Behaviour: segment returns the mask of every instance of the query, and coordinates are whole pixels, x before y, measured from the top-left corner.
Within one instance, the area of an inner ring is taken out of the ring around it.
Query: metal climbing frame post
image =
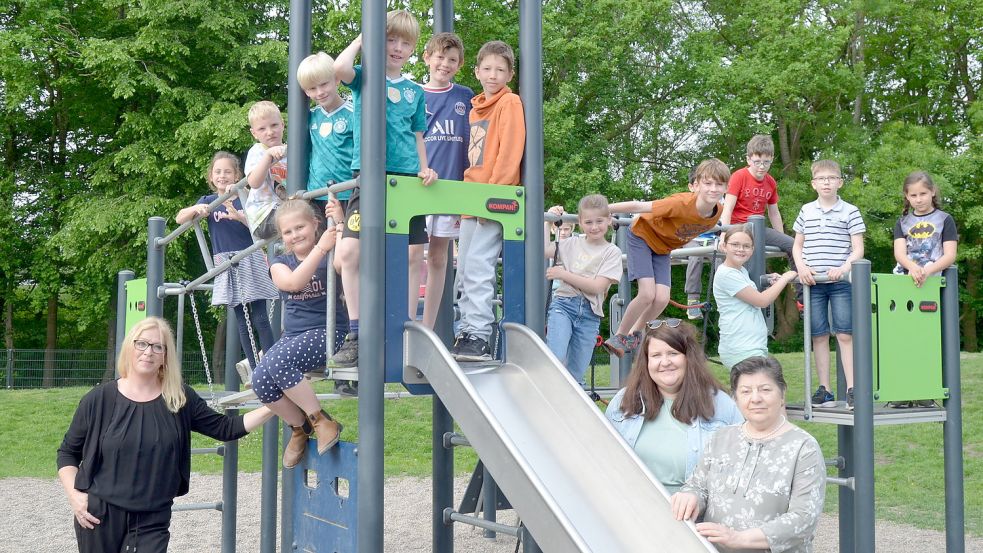
[[[872,326],[871,311],[871,262],[862,258],[853,263],[850,272],[852,292],[854,403],[854,423],[852,429],[852,457],[845,457],[848,464],[852,464],[853,490],[841,488],[840,493],[851,494],[853,498],[854,544],[855,551],[875,551],[874,458],[873,370]]]
[[[223,492],[222,553],[236,553],[236,534],[238,459],[238,440],[225,442],[225,453],[223,459]],[[239,381],[235,366],[240,350],[235,312],[233,306],[227,306],[226,311],[227,316],[226,327],[225,375],[225,390],[235,392],[239,390]],[[227,409],[226,414],[234,415],[238,414],[238,409]]]
[[[146,310],[147,316],[163,317],[163,303],[159,291],[164,282],[164,246],[158,241],[165,235],[166,221],[163,217],[150,217],[148,221],[147,266],[147,281]]]
[[[948,387],[949,395],[944,402],[946,413],[946,420],[943,425],[944,451],[946,549],[947,553],[965,553],[965,541],[964,489],[962,441],[959,311],[958,274],[956,267],[952,266],[943,271],[946,284],[941,297],[943,350],[942,356],[943,386]]]

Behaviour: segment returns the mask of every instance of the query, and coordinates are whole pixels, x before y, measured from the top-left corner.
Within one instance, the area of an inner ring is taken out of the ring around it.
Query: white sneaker
[[[250,365],[248,359],[244,359],[236,363],[236,369],[240,377],[241,381],[246,388],[251,388],[252,367]]]
[[[687,305],[696,307],[688,307],[686,311],[688,319],[692,320],[701,319],[703,318],[702,310],[700,306],[701,302],[699,299],[691,299],[693,298],[687,300]]]

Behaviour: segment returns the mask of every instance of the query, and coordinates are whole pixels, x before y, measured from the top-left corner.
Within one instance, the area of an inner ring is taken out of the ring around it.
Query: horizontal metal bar
[[[274,237],[256,242],[247,248],[237,253],[233,257],[217,266],[184,286],[184,290],[195,290],[201,284],[211,279],[225,271],[230,267],[251,254],[256,251],[266,247],[270,243],[275,241],[279,237]]]
[[[185,503],[172,505],[172,512],[206,510],[210,510],[223,511],[223,501],[216,501],[218,502],[196,503]]]
[[[518,537],[521,530],[520,527],[506,525],[489,521],[476,517],[459,513],[450,507],[444,509],[443,514],[444,524],[449,524],[452,522],[457,522],[466,524],[495,532],[509,535],[514,537]]]
[[[825,459],[825,465],[829,467],[835,467],[839,469],[844,469],[846,465],[844,457],[839,456],[836,457]]]
[[[471,447],[469,440],[464,436],[460,434],[452,432],[448,432],[443,435],[443,446],[446,450],[456,446]]]
[[[189,290],[194,291],[209,291],[213,290],[214,286],[213,284],[200,284],[192,288],[179,284],[169,284],[165,283],[161,288],[164,295],[167,296],[178,296],[187,293]]]
[[[329,193],[337,195],[338,193],[352,189],[359,185],[359,178],[355,178],[325,187],[317,189],[305,191],[300,195],[305,199],[312,199],[327,195]]]
[[[850,489],[855,491],[855,481],[854,477],[843,478],[827,476],[826,479],[827,484],[839,485]]]
[[[213,210],[231,198],[238,197],[239,190],[249,185],[246,177],[244,177],[224,193],[208,204],[208,210],[205,215],[195,216],[190,220],[180,225],[173,231],[167,235],[156,240],[156,244],[158,247],[166,245],[188,230],[200,220],[210,215]]]
[[[191,455],[200,454],[215,454],[220,456],[224,456],[224,446],[219,446],[211,448],[191,448]]]

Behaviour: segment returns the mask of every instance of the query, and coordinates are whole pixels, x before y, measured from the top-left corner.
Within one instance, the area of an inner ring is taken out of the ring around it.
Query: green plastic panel
[[[137,323],[147,317],[146,307],[147,285],[147,280],[144,278],[130,280],[125,283],[126,291],[126,334]]]
[[[881,402],[921,400],[940,400],[949,396],[942,384],[941,290],[945,285],[943,277],[929,277],[921,288],[916,288],[910,276],[890,274],[873,274],[872,279],[872,311],[874,366],[874,400]]]
[[[524,188],[520,186],[501,185],[444,180],[439,180],[428,187],[422,186],[420,178],[413,177],[388,175],[387,180],[387,234],[408,234],[410,220],[413,216],[435,214],[455,214],[476,216],[500,222],[503,227],[503,240],[524,241]]]

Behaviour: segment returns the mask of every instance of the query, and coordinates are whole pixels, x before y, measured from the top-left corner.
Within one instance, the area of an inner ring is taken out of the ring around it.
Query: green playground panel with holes
[[[944,277],[929,277],[921,288],[915,287],[910,275],[874,274],[872,278],[872,329],[874,360],[874,400],[880,402],[923,400],[940,400],[948,397],[948,389],[943,387],[942,374],[941,289],[945,286]]]
[[[126,317],[125,321],[126,333],[137,323],[147,317],[146,307],[147,287],[147,278],[129,280],[125,284],[125,289],[127,305],[126,306]]]
[[[447,180],[439,180],[425,188],[418,177],[387,175],[386,230],[388,234],[408,234],[410,219],[415,216],[429,214],[456,214],[477,216],[499,222],[503,227],[503,239],[509,241],[524,241],[524,211],[525,191],[523,187]]]

